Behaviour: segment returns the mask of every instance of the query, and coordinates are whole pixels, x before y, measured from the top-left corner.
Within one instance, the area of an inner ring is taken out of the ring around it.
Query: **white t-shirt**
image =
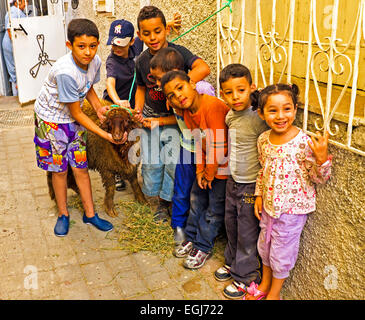
[[[88,70],[84,70],[77,66],[70,52],[57,60],[50,70],[40,91],[35,103],[35,112],[41,119],[49,122],[60,123],[70,123],[76,121],[73,119],[67,104],[70,103],[80,101],[81,108],[85,98],[91,86],[100,80],[100,75],[101,59],[97,54],[88,66]]]

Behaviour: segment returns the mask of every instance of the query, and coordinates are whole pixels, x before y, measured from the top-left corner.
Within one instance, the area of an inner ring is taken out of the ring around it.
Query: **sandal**
[[[255,300],[260,300],[266,297],[268,293],[266,292],[260,291],[262,290],[257,289],[258,286],[259,285],[254,282],[253,281],[247,289],[247,293],[243,298],[243,300],[247,300],[246,297],[248,295],[254,296]]]

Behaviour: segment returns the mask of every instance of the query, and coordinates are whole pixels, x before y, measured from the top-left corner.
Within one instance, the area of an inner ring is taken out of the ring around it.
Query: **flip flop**
[[[251,282],[250,286],[247,289],[247,293],[243,298],[243,300],[247,300],[246,297],[247,295],[251,295],[251,296],[255,297],[255,300],[260,300],[266,297],[268,293],[266,292],[260,291],[262,290],[257,289],[258,286],[259,285],[254,282]]]

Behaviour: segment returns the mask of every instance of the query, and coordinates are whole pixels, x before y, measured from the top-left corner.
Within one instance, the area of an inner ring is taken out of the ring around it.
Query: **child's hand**
[[[254,213],[257,219],[260,220],[261,220],[262,208],[262,198],[261,196],[257,196],[255,200],[254,209]]]
[[[311,136],[311,141],[307,141],[309,146],[313,152],[316,159],[316,161],[318,165],[322,165],[324,163],[328,160],[328,144],[329,134],[327,130],[324,135],[323,137],[317,130],[315,138]]]
[[[159,124],[158,118],[154,118],[153,117],[149,118],[143,118],[143,122],[142,123],[143,127],[145,127],[152,130],[152,129],[156,128]]]
[[[198,185],[201,189],[206,189],[206,180],[204,178],[204,172],[197,174],[196,177]]]
[[[168,33],[172,28],[175,33],[179,34],[179,29],[180,31],[182,21],[180,13],[174,13],[173,20],[167,22],[167,27]]]
[[[144,119],[143,117],[142,110],[134,109],[134,118],[138,121],[142,123],[143,123],[143,119]]]
[[[128,134],[126,130],[123,135],[123,139],[120,141],[115,141],[113,138],[111,133],[107,133],[107,140],[112,143],[115,144],[120,145],[118,144],[123,144],[127,141],[128,137]]]
[[[130,109],[131,108],[130,104],[128,100],[116,100],[115,103],[116,104],[122,107]]]
[[[206,187],[209,187],[207,188],[212,189],[212,181],[205,180],[206,182]]]
[[[105,117],[106,112],[110,109],[110,106],[103,106],[97,110],[97,115],[101,122],[102,124],[106,119],[106,115]]]
[[[166,109],[169,110],[170,110],[170,105],[168,99],[166,99]]]

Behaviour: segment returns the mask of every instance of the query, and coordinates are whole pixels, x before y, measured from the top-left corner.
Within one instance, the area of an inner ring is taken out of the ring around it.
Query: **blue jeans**
[[[224,223],[225,201],[226,180],[218,179],[214,179],[212,183],[212,189],[201,189],[198,185],[195,179],[191,192],[190,211],[185,230],[187,240],[193,242],[193,247],[207,253],[213,249],[215,239]]]
[[[170,125],[168,126],[157,127],[152,130],[144,129],[144,133],[141,138],[142,164],[142,173],[143,181],[142,190],[145,195],[150,196],[158,196],[167,201],[171,201],[173,194],[175,171],[175,169],[179,153],[180,144],[179,133],[180,135],[177,125]]]
[[[190,195],[192,187],[196,177],[195,153],[193,153],[181,147],[180,152],[179,160],[176,166],[175,174],[174,189],[174,194],[172,198],[172,206],[171,227],[174,228],[179,227],[184,228],[187,220],[190,208]]]
[[[9,81],[11,82],[12,86],[12,91],[14,96],[17,96],[18,94],[16,87],[16,83],[17,81],[16,77],[15,62],[14,64],[13,50],[12,43],[6,31],[2,42],[2,48],[4,59],[9,76]]]

